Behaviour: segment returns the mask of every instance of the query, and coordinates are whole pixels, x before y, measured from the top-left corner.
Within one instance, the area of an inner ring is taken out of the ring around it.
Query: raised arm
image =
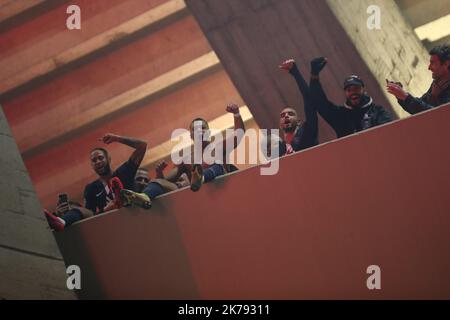
[[[298,87],[302,95],[305,104],[308,101],[309,97],[309,90],[308,85],[301,74],[298,68],[294,59],[289,59],[283,62],[282,62],[279,68],[283,70],[288,71],[295,79]]]
[[[431,95],[433,84],[430,88],[422,97],[418,98],[413,96],[404,90],[402,84],[398,82],[392,82],[387,80],[387,91],[396,97],[398,102],[402,107],[406,111],[411,114],[415,114],[433,108],[434,106],[428,103],[427,98]],[[448,97],[446,102],[450,102],[450,97]]]
[[[226,108],[226,111],[233,114],[234,118],[234,129],[241,129],[245,131],[245,126],[242,118],[240,114],[239,107],[237,104],[231,103],[232,104],[228,104]]]
[[[305,131],[306,136],[307,145],[314,144],[317,142],[318,134],[318,120],[316,108],[314,106],[311,102],[311,99],[309,90],[308,85],[303,77],[300,72],[294,60],[290,59],[283,62],[279,67],[282,69],[287,71],[293,76],[302,95],[304,104],[304,112],[306,120],[304,125]]]
[[[161,179],[165,179],[164,172],[163,173],[164,169],[168,166],[168,163],[164,160],[160,162],[156,165],[155,171],[156,175],[156,178]]]
[[[128,146],[135,149],[135,150],[130,157],[130,159],[136,166],[140,166],[146,152],[147,148],[147,142],[134,138],[116,135],[109,133],[105,135],[99,140],[104,141],[105,144],[109,144],[113,142],[117,142]]]
[[[185,183],[183,182],[188,181],[188,185],[189,185],[189,181],[186,176],[186,179],[183,179],[186,175],[186,166],[182,164],[182,165],[174,167],[172,170],[171,169],[166,177],[163,172],[168,165],[167,161],[163,160],[157,164],[155,170],[157,180],[158,179],[164,179],[177,184],[179,187],[180,185],[187,186],[183,184]],[[184,183],[179,184],[180,180],[184,181],[182,182]]]
[[[176,166],[172,169],[169,172],[165,177],[165,179],[171,182],[176,183],[179,179],[183,173],[190,174],[190,172],[188,173],[189,170],[187,168],[185,164],[181,164]]]
[[[324,91],[320,82],[319,75],[320,71],[324,68],[327,63],[327,59],[323,57],[319,57],[321,58],[316,58],[311,61],[311,69],[310,90],[311,102],[317,109],[320,115],[336,130],[336,123],[338,115],[338,106],[333,103],[329,101]]]
[[[240,114],[238,105],[233,103],[229,103],[226,108],[226,111],[232,114],[233,114],[234,120],[234,130],[236,130],[240,129],[244,131],[245,134],[245,127],[244,122]],[[228,155],[226,154],[227,150],[227,139],[233,139],[233,141],[230,140],[228,143],[233,145],[233,149],[232,147],[233,151],[239,144],[243,136],[239,135],[234,135],[228,138],[226,138],[223,142],[223,149],[224,155],[225,157]],[[226,160],[227,158],[223,159],[227,162]],[[231,150],[228,150],[229,151],[231,152]]]

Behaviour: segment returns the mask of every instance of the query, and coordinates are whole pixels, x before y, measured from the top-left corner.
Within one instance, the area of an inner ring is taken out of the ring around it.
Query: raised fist
[[[101,138],[99,140],[106,144],[110,144],[110,143],[119,141],[120,140],[120,136],[113,134],[109,133],[107,134],[106,134]]]
[[[318,57],[320,58],[316,58],[311,61],[311,74],[316,76],[319,75],[320,71],[324,68],[327,63],[327,59],[324,57]]]
[[[226,111],[234,114],[238,114],[239,112],[239,106],[237,104],[231,103],[227,105],[226,110]]]

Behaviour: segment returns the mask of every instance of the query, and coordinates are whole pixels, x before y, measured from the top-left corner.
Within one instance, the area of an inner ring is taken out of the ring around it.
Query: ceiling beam
[[[0,29],[3,32],[26,22],[34,18],[35,17],[45,13],[54,8],[68,1],[69,0],[5,0],[0,2]]]
[[[105,48],[109,48],[113,45],[121,43],[139,33],[161,23],[166,20],[175,17],[180,17],[182,13],[186,13],[187,9],[183,0],[171,0],[154,8],[109,30],[95,36],[73,47],[4,79],[0,83],[0,95],[4,99],[10,99],[11,97],[22,93],[22,87],[27,90],[45,80],[45,77],[51,77],[52,74],[60,69],[67,69],[67,67],[82,59],[93,55],[97,52],[103,52]]]
[[[6,20],[14,17],[21,13],[45,2],[45,0],[19,0],[21,1],[13,0],[0,1],[0,24]]]
[[[119,113],[124,112],[143,101],[147,101],[153,97],[158,97],[163,94],[179,88],[180,86],[189,83],[209,71],[214,70],[221,66],[218,58],[213,51],[210,52],[146,82],[141,85],[120,94],[95,106],[84,112],[72,115],[65,120],[63,126],[53,125],[49,124],[46,128],[35,133],[36,142],[22,146],[22,155],[25,160],[51,147],[64,142],[82,132],[89,126],[97,125],[101,122]],[[17,125],[17,131],[22,131],[28,126],[27,121]]]

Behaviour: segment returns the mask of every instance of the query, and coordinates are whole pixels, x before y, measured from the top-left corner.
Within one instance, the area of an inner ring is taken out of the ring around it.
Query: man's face
[[[135,187],[137,190],[135,191],[141,192],[148,184],[149,183],[148,172],[143,170],[138,170],[138,171],[135,177]]]
[[[91,165],[95,172],[100,176],[104,176],[108,175],[111,171],[110,165],[110,161],[101,150],[94,150],[90,155],[90,157]]]
[[[364,88],[360,86],[356,85],[349,85],[344,89],[346,98],[349,104],[354,107],[359,105],[364,94]]]
[[[298,123],[298,117],[297,113],[294,109],[290,108],[286,108],[281,111],[280,116],[279,125],[280,123],[280,128],[285,131],[288,132],[295,130],[296,127]]]
[[[443,63],[440,61],[439,56],[435,55],[431,55],[430,58],[430,63],[428,68],[432,73],[432,78],[436,80],[441,78],[445,75],[449,73],[448,69],[450,64],[450,61],[446,61]]]
[[[207,135],[209,129],[208,125],[205,121],[197,120],[196,121],[191,123],[190,128],[190,135],[192,140],[194,140],[194,138],[195,134],[199,135],[199,137],[203,138],[204,135]]]

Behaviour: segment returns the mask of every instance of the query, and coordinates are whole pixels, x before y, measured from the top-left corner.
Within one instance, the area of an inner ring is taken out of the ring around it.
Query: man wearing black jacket
[[[450,102],[450,46],[447,44],[435,47],[429,52],[430,56],[430,63],[428,68],[432,73],[433,82],[430,88],[422,97],[418,98],[415,97],[403,90],[402,84],[398,82],[388,81],[387,84],[387,90],[397,98],[398,102],[403,108],[406,111],[411,114],[415,114],[435,107]]]
[[[282,135],[281,140],[279,143],[279,157],[288,154],[314,146],[318,144],[318,119],[316,111],[310,100],[310,94],[308,86],[301,74],[293,58],[285,61],[278,67],[289,72],[293,76],[302,95],[304,104],[305,120],[302,124],[298,117],[298,115],[295,109],[288,107],[285,108],[281,111],[279,124]]]
[[[317,109],[319,113],[335,131],[338,138],[392,121],[391,115],[381,106],[375,104],[372,99],[365,90],[364,83],[358,76],[352,75],[345,79],[344,84],[344,89],[346,101],[343,105],[339,106],[329,101],[323,89],[319,80],[319,73],[325,66],[327,62],[327,58],[322,57],[311,60],[311,79],[310,86],[311,102]]]

